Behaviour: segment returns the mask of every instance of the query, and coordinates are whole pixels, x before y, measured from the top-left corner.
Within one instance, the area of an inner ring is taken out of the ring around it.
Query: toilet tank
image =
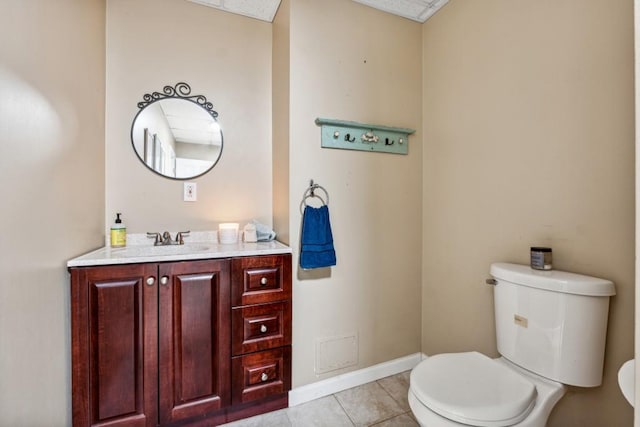
[[[496,282],[494,294],[496,330],[498,350],[502,356],[515,364],[549,379],[565,384],[586,387],[600,386],[602,380],[609,302],[610,297],[615,294],[615,287],[611,281],[577,274],[553,270],[549,271],[534,270],[528,266],[504,263],[493,263],[490,272]]]

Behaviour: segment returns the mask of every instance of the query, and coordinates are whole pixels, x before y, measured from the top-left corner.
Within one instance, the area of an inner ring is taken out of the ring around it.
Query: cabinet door
[[[222,409],[230,404],[230,286],[229,260],[208,260],[177,263],[159,264],[160,285],[159,290],[159,380],[160,424],[168,423],[187,418],[210,414]]]
[[[155,426],[157,422],[157,285],[155,265],[123,265],[72,269],[72,302],[71,306],[72,328],[72,352],[73,426]]]

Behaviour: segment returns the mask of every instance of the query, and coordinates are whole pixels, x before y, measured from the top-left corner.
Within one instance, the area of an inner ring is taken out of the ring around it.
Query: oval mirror
[[[135,116],[131,129],[131,139],[134,150],[143,164],[153,171],[168,178],[181,180],[192,179],[206,173],[212,169],[220,158],[223,146],[223,138],[222,131],[216,119],[218,114],[203,95],[191,95],[191,87],[185,83],[179,83],[174,86],[165,86],[162,93],[156,92],[144,95],[143,101],[138,103],[140,110]]]

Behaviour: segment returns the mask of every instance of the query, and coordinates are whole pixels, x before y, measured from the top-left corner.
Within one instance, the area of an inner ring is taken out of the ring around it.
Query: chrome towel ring
[[[305,191],[302,199],[300,205],[300,211],[303,215],[304,209],[307,205],[306,201],[310,198],[316,198],[320,200],[324,206],[328,206],[329,202],[329,195],[326,189],[318,184],[314,183],[314,180],[310,180],[309,187]],[[324,197],[320,196],[321,195],[316,194],[316,190],[320,190],[324,193]]]

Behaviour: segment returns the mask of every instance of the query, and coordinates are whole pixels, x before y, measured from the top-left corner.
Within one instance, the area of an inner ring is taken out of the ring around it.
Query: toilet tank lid
[[[537,270],[525,265],[506,263],[493,263],[490,269],[490,273],[494,278],[525,286],[557,292],[572,294],[591,296],[611,296],[616,294],[613,282],[607,280],[584,275],[554,270]]]

